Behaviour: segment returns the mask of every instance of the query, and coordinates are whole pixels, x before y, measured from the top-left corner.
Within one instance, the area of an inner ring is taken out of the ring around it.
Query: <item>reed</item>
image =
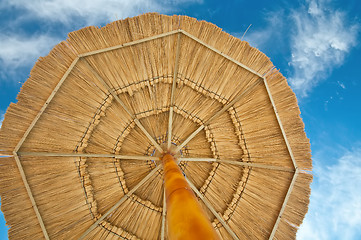
[[[185,176],[193,183],[207,203],[200,201],[215,229],[223,239],[232,239],[232,235],[225,227],[226,223],[239,239],[293,239],[307,211],[309,201],[312,165],[309,141],[306,137],[296,98],[283,76],[263,53],[209,23],[185,16],[168,16],[151,13],[113,22],[102,28],[89,27],[70,33],[67,40],[57,45],[48,55],[38,60],[18,96],[18,102],[9,105],[0,133],[0,154],[11,155],[0,159],[0,192],[3,210],[8,226],[10,239],[43,239],[45,230],[51,239],[77,239],[84,236],[89,239],[159,239],[161,235],[163,211],[163,172],[160,161],[120,159],[100,157],[62,156],[62,153],[79,153],[110,154],[161,157],[158,145],[167,151],[169,111],[173,108],[171,143],[172,152],[199,128],[204,128],[176,153],[176,157],[203,158],[237,161],[289,168],[290,172],[272,169],[241,166],[227,163],[200,161],[183,161],[179,164]],[[21,152],[54,153],[54,156],[29,155],[21,155]],[[33,211],[36,207],[39,211],[44,227]],[[210,209],[209,204],[222,218],[216,218]],[[31,192],[27,192],[24,183],[29,185]],[[120,201],[120,206],[109,212]],[[29,200],[33,196],[36,206]],[[173,81],[175,86],[172,100]],[[19,154],[20,163],[15,159]]]

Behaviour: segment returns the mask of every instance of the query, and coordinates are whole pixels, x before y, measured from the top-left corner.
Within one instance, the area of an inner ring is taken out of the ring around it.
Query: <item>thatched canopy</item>
[[[0,149],[5,158],[0,158],[0,181],[1,207],[10,228],[9,239],[77,239],[82,236],[91,239],[157,239],[166,237],[162,167],[159,157],[169,141],[184,173],[207,213],[214,227],[223,239],[293,239],[307,211],[312,177],[309,173],[312,167],[309,142],[305,134],[296,98],[284,78],[263,53],[209,23],[184,16],[168,16],[156,14],[147,14],[114,22],[102,28],[89,27],[70,33],[67,40],[59,44],[45,57],[38,60],[18,96],[18,102],[8,108],[0,133]]]

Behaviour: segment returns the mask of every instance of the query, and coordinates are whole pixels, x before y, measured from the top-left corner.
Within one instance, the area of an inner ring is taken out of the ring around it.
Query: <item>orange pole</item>
[[[196,197],[187,182],[177,164],[174,158],[171,154],[165,154],[162,159],[163,160],[165,188],[167,211],[168,235],[170,240],[186,239],[189,240],[200,240],[204,239],[208,240],[215,239],[219,240],[219,237],[215,231],[202,208],[198,202]]]

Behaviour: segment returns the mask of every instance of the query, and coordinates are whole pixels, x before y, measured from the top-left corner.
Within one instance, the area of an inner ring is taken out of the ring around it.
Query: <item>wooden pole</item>
[[[212,226],[201,206],[199,204],[196,197],[179,168],[173,156],[167,153],[162,157],[164,170],[164,181],[166,200],[168,231],[168,238],[171,240],[185,239],[190,240],[200,240],[205,239],[209,240],[214,239],[220,239],[215,230]]]

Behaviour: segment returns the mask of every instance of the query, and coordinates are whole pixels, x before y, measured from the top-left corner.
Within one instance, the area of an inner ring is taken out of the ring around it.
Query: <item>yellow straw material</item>
[[[296,98],[282,75],[264,54],[247,43],[224,32],[215,25],[185,16],[169,16],[151,13],[113,22],[102,28],[89,27],[70,33],[67,40],[59,44],[45,57],[38,60],[18,96],[18,102],[7,109],[0,133],[0,154],[11,156],[0,158],[0,185],[1,205],[9,230],[10,239],[54,239],[158,239],[167,234],[162,226],[164,198],[162,161],[136,158],[145,156],[162,157],[162,151],[174,153],[177,158],[197,158],[193,161],[180,161],[179,165],[183,173],[196,189],[201,199],[200,203],[219,236],[224,239],[293,239],[308,209],[312,166],[309,141],[306,137]],[[129,159],[91,155],[75,156],[68,153],[124,155],[136,157]],[[247,166],[227,163],[221,160],[245,162]],[[203,161],[204,158],[218,159],[213,161]],[[50,153],[47,157],[37,153]],[[173,116],[169,117],[172,108]]]

